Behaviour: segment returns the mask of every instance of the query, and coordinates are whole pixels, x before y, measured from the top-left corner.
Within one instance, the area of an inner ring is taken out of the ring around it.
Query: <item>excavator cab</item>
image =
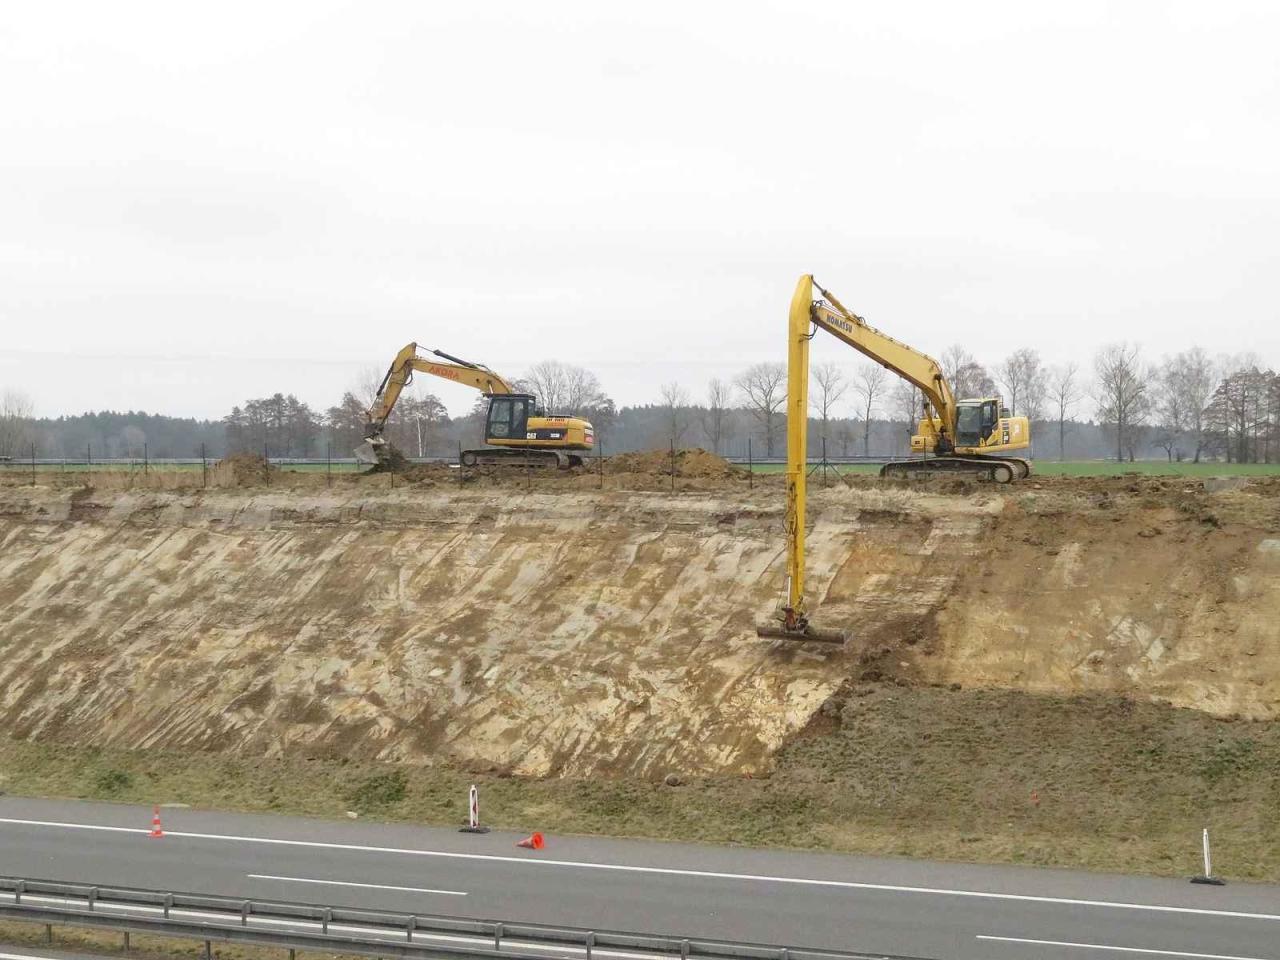
[[[530,395],[510,394],[506,395],[491,396],[486,424],[486,442],[528,439],[528,418],[534,414],[534,398]]]
[[[964,400],[956,402],[957,418],[955,445],[961,447],[977,447],[987,442],[995,431],[1000,417],[1000,401],[996,398],[982,400]]]

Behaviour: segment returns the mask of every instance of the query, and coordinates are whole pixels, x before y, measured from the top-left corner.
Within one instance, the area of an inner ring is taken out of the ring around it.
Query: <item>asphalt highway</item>
[[[1280,960],[1280,887],[1257,885],[1199,886],[1180,880],[623,840],[551,836],[541,852],[516,848],[517,834],[468,835],[447,829],[163,808],[164,838],[149,838],[151,809],[131,806],[0,797],[0,871],[2,875],[504,920],[535,922],[962,960],[1091,960],[1186,958],[1193,960]]]

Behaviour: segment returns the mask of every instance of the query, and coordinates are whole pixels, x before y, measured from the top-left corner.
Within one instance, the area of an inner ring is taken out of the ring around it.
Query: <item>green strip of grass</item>
[[[446,764],[418,768],[338,759],[280,760],[167,750],[133,752],[0,740],[0,775],[9,793],[153,803],[180,802],[199,807],[341,817],[348,811],[379,819],[455,825],[465,820],[467,787],[478,783],[487,822],[512,829],[833,850],[942,859],[1022,863],[1173,875],[1196,872],[1201,828],[1213,831],[1216,869],[1227,877],[1280,882],[1280,723],[1225,722],[1191,711],[1108,696],[1062,698],[993,691],[956,691],[875,684],[857,686],[843,703],[834,703],[779,754],[771,777],[695,777],[678,785],[615,779],[528,779],[468,771]]]
[[[1182,476],[1195,477],[1218,476],[1269,476],[1280,475],[1280,464],[1243,464],[1212,462],[1192,463],[1188,462],[1142,461],[1123,463],[1112,461],[1066,461],[1034,460],[1032,476],[1116,476],[1128,474],[1139,474],[1153,476]],[[853,475],[878,474],[881,465],[859,463],[832,465],[839,473]],[[765,474],[786,472],[784,463],[754,464],[753,472]],[[818,479],[821,472],[813,473],[814,465],[810,464],[811,477]]]

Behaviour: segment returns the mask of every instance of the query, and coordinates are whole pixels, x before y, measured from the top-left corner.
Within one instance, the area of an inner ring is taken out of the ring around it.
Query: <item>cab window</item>
[[[487,435],[498,439],[525,439],[527,419],[526,399],[492,398],[489,409]]]

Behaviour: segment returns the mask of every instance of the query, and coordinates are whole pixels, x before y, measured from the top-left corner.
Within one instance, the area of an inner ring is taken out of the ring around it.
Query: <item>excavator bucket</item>
[[[758,636],[762,638],[779,639],[795,642],[815,642],[836,645],[842,645],[846,642],[847,636],[843,631],[822,630],[808,625],[789,630],[784,624],[776,623],[770,624],[758,624],[756,630]]]
[[[756,631],[760,638],[779,639],[795,642],[814,642],[838,645],[843,645],[847,638],[844,631],[819,629],[811,625],[806,617],[797,615],[791,610],[782,606],[772,620],[757,624]]]
[[[367,440],[354,449],[353,453],[358,463],[369,465],[375,465],[380,462],[379,449],[371,441]]]

